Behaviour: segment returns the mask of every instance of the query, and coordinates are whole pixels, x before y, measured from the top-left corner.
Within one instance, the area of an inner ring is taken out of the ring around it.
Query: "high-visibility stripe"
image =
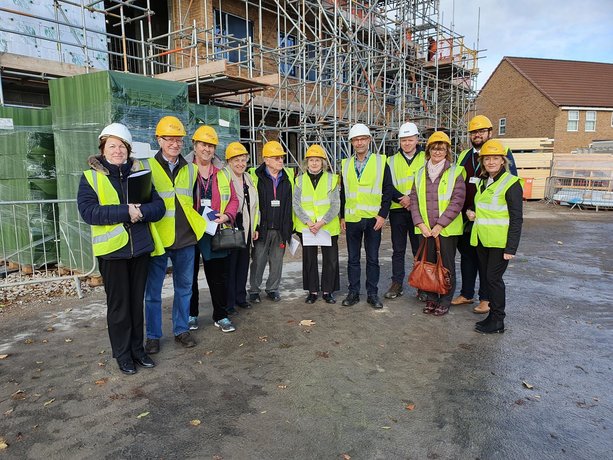
[[[164,199],[173,198],[175,194],[173,191],[168,192],[164,192],[160,191],[159,193],[158,191],[159,196]]]
[[[475,221],[477,224],[486,225],[508,225],[509,223],[509,218],[501,218],[497,219],[489,218],[476,218]]]
[[[121,235],[125,230],[122,226],[116,226],[112,231],[96,236],[92,236],[92,241],[94,244],[107,242],[108,241],[114,237]]]

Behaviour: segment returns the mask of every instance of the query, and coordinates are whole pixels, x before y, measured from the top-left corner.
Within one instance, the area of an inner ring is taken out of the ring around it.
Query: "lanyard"
[[[273,187],[273,196],[276,201],[276,199],[277,187],[279,183],[281,178],[281,174],[278,174],[276,178],[270,176],[272,181]]]
[[[369,152],[363,162],[360,162],[362,168],[358,169],[358,162],[357,157],[355,157],[354,162],[355,170],[358,181],[359,181],[368,161],[370,157],[371,153]]]
[[[474,174],[473,177],[477,177],[479,176],[478,171],[480,168],[480,161],[477,161],[475,164],[475,157],[479,158],[477,157],[479,156],[473,147],[473,154],[471,157]]]

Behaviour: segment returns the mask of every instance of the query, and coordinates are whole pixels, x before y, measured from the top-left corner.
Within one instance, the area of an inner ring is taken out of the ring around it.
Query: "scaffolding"
[[[102,15],[106,20],[105,39],[107,48],[91,46],[86,34],[102,32],[88,28],[84,15],[81,23],[71,23],[59,15],[49,23],[79,32],[81,39],[77,45],[84,53],[83,68],[87,71],[95,70],[91,57],[93,53],[107,53],[108,68],[189,83],[191,101],[241,109],[241,141],[248,145],[255,161],[264,141],[278,139],[290,154],[290,163],[299,164],[309,144],[320,143],[327,149],[332,167],[351,152],[346,134],[353,123],[362,122],[372,129],[375,151],[390,153],[398,148],[397,129],[404,121],[413,121],[418,125],[424,137],[434,130],[446,130],[457,143],[464,139],[466,116],[474,99],[479,52],[464,45],[463,37],[440,23],[439,0],[277,0],[216,0],[155,2],[156,8],[162,4],[167,10],[154,12],[150,0],[77,1],[59,0],[51,3],[78,6],[83,14]],[[38,38],[54,41],[58,47],[76,45],[58,34]],[[24,69],[7,69],[0,56],[1,77],[9,72],[23,73]],[[0,7],[0,12],[20,15],[19,11]],[[49,73],[41,72],[40,78],[53,78]]]

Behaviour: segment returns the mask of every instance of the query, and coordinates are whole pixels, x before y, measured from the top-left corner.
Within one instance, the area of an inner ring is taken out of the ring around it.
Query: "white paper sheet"
[[[300,246],[300,242],[299,241],[295,235],[292,235],[289,242],[289,250],[291,255],[294,256]]]
[[[325,230],[321,229],[316,233],[318,234],[314,234],[308,229],[304,229],[302,233],[303,241],[303,246],[331,246],[331,236],[329,232]]]
[[[213,235],[216,233],[217,228],[219,224],[208,218],[208,213],[212,212],[213,211],[209,206],[205,206],[202,212],[203,217],[206,221],[206,228],[205,232],[208,234]]]

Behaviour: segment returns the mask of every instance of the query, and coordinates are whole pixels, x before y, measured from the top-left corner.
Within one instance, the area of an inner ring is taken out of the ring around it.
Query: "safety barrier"
[[[613,179],[605,178],[570,177],[553,176],[547,179],[546,196],[547,201],[580,209],[587,208],[595,208],[597,212],[601,208],[609,209],[613,209]]]
[[[16,201],[0,201],[0,288],[21,285],[54,282],[70,279],[74,280],[77,294],[82,297],[80,278],[90,276],[96,269],[96,260],[93,254],[90,236],[90,227],[78,217],[76,200]],[[81,235],[77,239],[73,235]]]

